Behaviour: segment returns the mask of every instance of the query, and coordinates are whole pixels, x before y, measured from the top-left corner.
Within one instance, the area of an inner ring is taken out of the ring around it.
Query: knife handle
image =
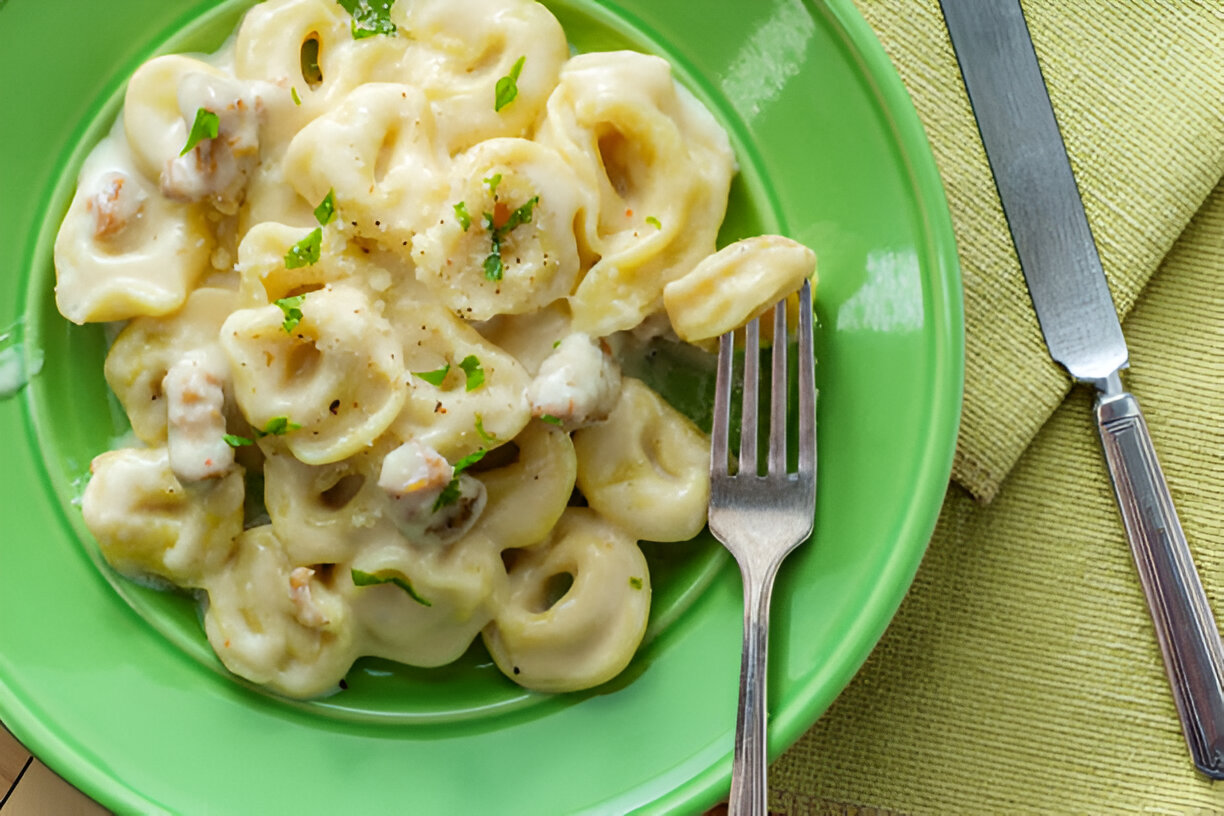
[[[1122,390],[1098,395],[1095,411],[1102,444],[1136,567],[1148,604],[1185,738],[1195,766],[1212,779],[1224,779],[1224,647],[1179,521],[1147,427],[1135,397]]]

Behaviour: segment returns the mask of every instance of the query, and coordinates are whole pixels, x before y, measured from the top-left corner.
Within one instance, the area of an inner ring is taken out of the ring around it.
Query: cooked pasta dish
[[[166,55],[146,61],[129,80],[120,121],[87,158],[55,245],[57,307],[69,321],[115,324],[104,375],[132,425],[132,445],[98,455],[82,503],[84,518],[108,564],[129,578],[198,593],[207,640],[229,671],[280,694],[303,699],[333,692],[358,656],[375,656],[425,668],[453,662],[481,637],[500,670],[516,684],[543,691],[571,691],[603,683],[626,667],[643,637],[650,609],[651,577],[638,542],[690,540],[707,521],[709,445],[704,433],[642,382],[622,374],[619,356],[626,332],[668,332],[697,345],[741,325],[815,274],[812,250],[780,236],[762,236],[715,248],[736,163],[725,131],[658,57],[625,51],[571,55],[562,26],[543,5],[523,0],[270,0],[252,7],[229,42],[215,55]]]

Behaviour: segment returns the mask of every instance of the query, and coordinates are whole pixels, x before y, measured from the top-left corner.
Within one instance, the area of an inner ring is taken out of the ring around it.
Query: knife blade
[[[1195,766],[1209,778],[1224,779],[1224,648],[1136,398],[1125,390],[1119,373],[1130,364],[1125,341],[1019,0],[941,0],[942,10],[1038,320],[1051,355],[1076,380],[1097,387],[1094,411],[1103,449],[1128,540],[1151,615],[1188,749]]]

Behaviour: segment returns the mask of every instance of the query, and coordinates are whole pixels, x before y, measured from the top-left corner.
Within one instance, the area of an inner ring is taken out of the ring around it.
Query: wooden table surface
[[[102,816],[106,810],[67,783],[33,756],[7,730],[0,726],[0,811],[5,816]]]

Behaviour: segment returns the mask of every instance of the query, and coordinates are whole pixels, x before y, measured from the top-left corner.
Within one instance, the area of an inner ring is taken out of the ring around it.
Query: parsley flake
[[[488,453],[484,448],[478,450],[462,458],[453,465],[453,476],[451,480],[441,492],[437,498],[432,508],[434,512],[457,501],[460,495],[460,473],[481,460]]]
[[[502,279],[504,274],[504,266],[501,255],[499,242],[495,241],[492,252],[486,257],[483,263],[484,274],[486,279],[492,281],[498,281]]]
[[[502,174],[496,173],[491,176],[483,179],[483,183],[488,186],[490,194],[496,199],[496,191],[502,179]]]
[[[525,55],[519,57],[513,65],[509,74],[498,79],[495,88],[495,112],[499,112],[516,98],[518,93],[517,82],[525,62]]]
[[[432,606],[431,602],[418,593],[407,578],[397,574],[385,572],[368,573],[352,567],[351,574],[354,585],[360,587],[370,586],[390,583],[404,590],[413,600],[422,605],[428,607]]]
[[[647,224],[655,227],[656,229],[661,230],[662,226],[661,222],[656,217],[652,216],[648,216],[645,220]]]
[[[498,281],[503,278],[505,268],[502,256],[501,245],[510,232],[519,226],[531,222],[535,206],[540,202],[537,194],[513,211],[502,225],[497,226],[495,214],[487,212],[483,213],[485,227],[490,231],[492,245],[490,254],[483,261],[483,268],[486,280]],[[500,182],[500,173],[492,178]]]
[[[226,444],[234,448],[245,446],[253,445],[254,441],[246,437],[227,433],[222,437]]]
[[[289,249],[285,256],[285,268],[292,269],[313,265],[319,261],[321,252],[322,232],[321,227],[315,229]]]
[[[317,221],[321,226],[327,224],[333,219],[336,210],[335,205],[334,187],[328,191],[324,199],[313,211]]]
[[[485,449],[479,449],[471,454],[462,458],[453,465],[455,476],[483,459],[487,452]]]
[[[217,114],[202,107],[197,109],[194,121],[190,129],[187,141],[179,155],[183,156],[189,152],[200,142],[206,139],[216,139],[219,133],[219,118]]]
[[[641,590],[643,587],[643,579],[634,575],[629,578],[629,583],[632,588],[636,590]]]
[[[395,37],[397,30],[395,24],[390,18],[390,10],[395,0],[337,0],[338,4],[352,16],[351,31],[355,40],[381,34]]]
[[[549,414],[544,414],[539,417],[542,421],[558,426],[562,426],[562,421],[557,417],[553,415]]]
[[[267,436],[282,436],[290,431],[300,429],[302,425],[289,421],[288,416],[279,416],[268,420],[263,429],[253,429],[257,438],[261,438]]]
[[[430,371],[412,372],[413,375],[436,387],[440,387],[445,379],[450,369],[450,364],[448,362],[440,368]]]
[[[273,303],[281,309],[285,316],[282,326],[283,330],[287,333],[291,333],[297,326],[300,322],[303,316],[301,308],[305,298],[305,294],[278,299]]]
[[[453,208],[456,220],[465,233],[468,231],[472,222],[471,216],[468,212],[464,201],[461,201],[454,205]]]
[[[295,87],[291,87],[291,97],[296,107],[297,106],[301,106],[302,102],[300,97]]]
[[[470,392],[480,387],[484,382],[484,372],[478,358],[474,355],[468,355],[459,363],[459,367],[463,370],[466,376],[466,391]]]
[[[493,445],[497,441],[496,437],[486,431],[483,425],[483,419],[481,414],[477,413],[475,416],[475,425],[477,433],[484,444],[489,445]]]

